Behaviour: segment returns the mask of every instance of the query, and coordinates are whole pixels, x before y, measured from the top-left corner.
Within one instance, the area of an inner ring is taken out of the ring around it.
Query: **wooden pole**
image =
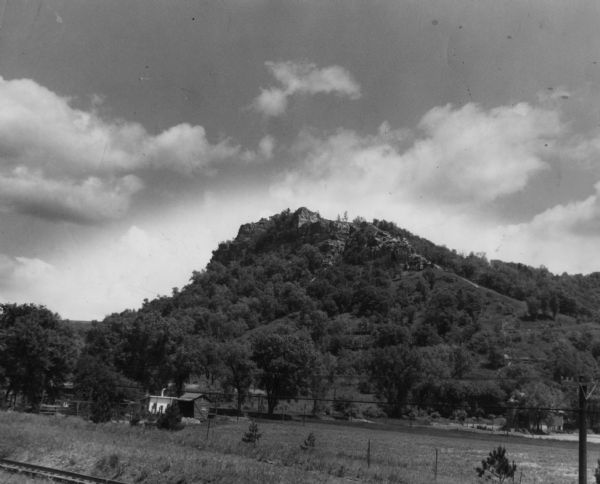
[[[368,468],[370,468],[371,456],[371,446],[370,439],[368,440],[367,455],[367,460]]]
[[[438,467],[438,450],[436,447],[435,452],[435,461],[434,476],[434,480],[437,481]]]
[[[582,379],[580,376],[579,393],[579,484],[587,484],[587,436],[586,419],[587,401],[586,401],[587,385],[581,383]]]
[[[302,422],[303,427],[305,424],[306,406],[306,401],[304,401],[303,411],[302,420],[303,424]]]

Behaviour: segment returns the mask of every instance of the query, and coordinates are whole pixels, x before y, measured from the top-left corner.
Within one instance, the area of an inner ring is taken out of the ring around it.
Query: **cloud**
[[[261,139],[259,143],[258,152],[264,159],[268,160],[272,158],[276,143],[275,139],[272,136],[268,135]]]
[[[289,95],[285,91],[274,88],[269,89],[261,89],[261,94],[255,99],[254,104],[255,109],[266,116],[276,117],[282,115],[286,111],[288,103],[287,99]]]
[[[362,136],[353,131],[341,130],[329,137],[319,138],[307,133],[302,134],[293,149],[294,164],[272,188],[275,192],[298,199],[311,199],[315,190],[327,192],[329,197],[344,202],[363,197],[370,198],[384,193],[396,201],[417,200],[421,203],[481,206],[522,190],[528,183],[532,176],[547,166],[542,156],[545,139],[560,136],[564,129],[555,111],[534,108],[526,104],[497,108],[487,111],[474,104],[468,104],[460,108],[449,106],[431,109],[419,123],[420,137],[401,131],[392,131],[385,122],[374,136]]]
[[[94,177],[90,177],[81,181],[66,180],[60,181],[45,178],[40,172],[32,172],[23,167],[18,167],[9,174],[0,176],[0,204],[4,209],[48,219],[58,219],[83,224],[94,223],[121,217],[128,210],[131,196],[143,187],[142,182],[132,174],[109,181]]]
[[[38,281],[57,274],[54,266],[38,258],[15,257],[0,253],[0,298],[5,301],[10,300],[18,302],[31,302],[17,295],[30,289]]]
[[[531,219],[519,224],[499,226],[489,231],[489,243],[486,249],[497,258],[523,262],[535,266],[544,265],[554,272],[587,273],[600,270],[600,266],[594,255],[600,245],[600,181],[594,186],[594,193],[587,197],[567,203],[556,205],[536,215]]]
[[[557,110],[524,104],[485,109],[473,103],[458,108],[447,106],[434,108],[424,115],[415,131],[394,130],[385,122],[374,135],[363,135],[344,129],[323,138],[304,132],[295,143],[287,170],[270,185],[271,198],[291,207],[307,205],[330,217],[349,211],[351,216],[360,215],[369,218],[385,218],[435,242],[465,252],[487,252],[488,257],[537,265],[544,264],[552,270],[586,272],[600,269],[590,258],[600,240],[600,181],[592,193],[570,202],[553,206],[518,223],[506,223],[504,202],[519,194],[520,201],[538,196],[532,189],[533,182],[542,171],[554,169],[557,163],[573,169],[569,158],[563,159],[561,144],[573,138]]]
[[[295,94],[334,94],[355,100],[361,97],[360,87],[349,72],[342,67],[335,65],[319,69],[314,63],[297,63],[288,61],[286,62],[266,62],[267,67],[275,79],[279,82],[280,86],[262,89],[260,94],[254,101],[253,105],[256,110],[266,116],[276,117],[282,115],[286,111],[289,97]]]
[[[143,188],[145,174],[154,171],[168,171],[184,177],[205,175],[219,162],[243,155],[241,149],[226,139],[214,144],[208,141],[204,128],[184,123],[172,127],[156,135],[150,135],[140,124],[121,120],[108,121],[101,118],[93,107],[89,112],[73,108],[69,99],[61,97],[30,79],[8,80],[0,78],[0,210],[23,213],[54,220],[65,220],[78,223],[92,223],[121,217],[127,212],[132,197]]]

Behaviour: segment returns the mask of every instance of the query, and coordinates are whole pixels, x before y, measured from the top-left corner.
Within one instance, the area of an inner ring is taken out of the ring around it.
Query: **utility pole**
[[[579,484],[587,484],[587,423],[586,425],[587,417],[587,386],[584,382],[581,376],[579,380],[578,390],[579,394],[579,413],[578,417],[579,423]]]

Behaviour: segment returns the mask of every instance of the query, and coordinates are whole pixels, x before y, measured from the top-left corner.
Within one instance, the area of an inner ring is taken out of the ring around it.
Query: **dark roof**
[[[208,398],[203,394],[186,392],[178,398],[178,400],[183,401],[192,401],[201,398],[208,400]]]

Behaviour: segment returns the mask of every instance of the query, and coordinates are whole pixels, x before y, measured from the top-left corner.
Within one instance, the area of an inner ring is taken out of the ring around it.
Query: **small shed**
[[[211,402],[206,395],[197,393],[185,393],[177,399],[179,407],[180,413],[182,417],[204,419],[208,418],[209,410]]]

